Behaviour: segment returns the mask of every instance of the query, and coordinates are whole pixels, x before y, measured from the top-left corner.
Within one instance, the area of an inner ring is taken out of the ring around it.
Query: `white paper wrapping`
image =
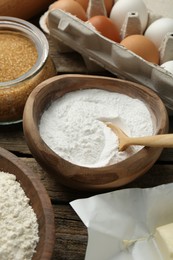
[[[163,260],[161,256],[153,235],[154,235],[156,227],[173,222],[173,184],[168,184],[146,189],[135,188],[120,190],[98,195],[85,199],[81,199],[73,201],[70,204],[79,216],[88,229],[88,242],[85,260],[147,260]]]

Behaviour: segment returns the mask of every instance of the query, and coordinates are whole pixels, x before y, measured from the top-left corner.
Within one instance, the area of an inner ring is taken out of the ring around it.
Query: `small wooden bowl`
[[[32,260],[47,260],[51,259],[53,252],[55,240],[54,219],[54,215],[52,206],[48,195],[44,187],[37,176],[16,156],[4,149],[0,147],[0,171],[8,172],[15,175],[17,180],[20,184],[24,191],[26,195],[30,200],[30,204],[32,207],[37,217],[39,228],[39,241],[36,248],[36,252],[33,256]]]
[[[51,150],[45,143],[40,136],[39,131],[39,124],[43,111],[49,106],[52,101],[57,99],[67,93],[80,89],[97,88],[120,93],[142,100],[150,110],[152,116],[156,134],[163,134],[168,132],[168,118],[166,109],[160,98],[151,90],[145,87],[135,83],[118,79],[99,76],[69,75],[63,75],[54,77],[45,81],[36,87],[29,97],[24,110],[23,121],[24,134],[29,147],[33,155],[47,172],[51,174],[59,181],[63,184],[76,189],[90,191],[110,190],[121,186],[127,184],[148,171],[159,157],[163,149],[161,148],[153,148],[145,147],[129,158],[116,164],[99,168],[88,168],[75,165],[65,160]]]

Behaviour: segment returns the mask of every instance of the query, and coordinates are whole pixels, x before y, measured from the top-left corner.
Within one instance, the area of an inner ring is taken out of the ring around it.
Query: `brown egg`
[[[88,7],[89,0],[73,0],[79,3],[84,9],[86,11],[87,11],[87,7]]]
[[[49,6],[49,10],[58,9],[60,9],[75,16],[84,21],[86,21],[87,20],[86,13],[84,9],[77,1],[71,0],[60,0],[55,2]]]
[[[121,41],[120,44],[127,48],[129,50],[133,52],[147,61],[151,62],[155,64],[159,64],[159,52],[157,48],[151,40],[150,40],[146,37],[142,35],[131,35],[129,36],[128,36]]]
[[[88,22],[92,24],[99,33],[113,41],[118,42],[120,42],[120,37],[119,30],[118,30],[116,25],[112,22],[110,18],[106,17],[107,16],[97,15],[99,16],[94,16],[89,19]]]

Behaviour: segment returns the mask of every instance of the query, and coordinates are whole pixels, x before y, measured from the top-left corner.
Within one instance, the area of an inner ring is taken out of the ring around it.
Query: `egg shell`
[[[168,61],[160,65],[160,67],[164,68],[164,69],[173,74],[173,60],[169,60],[171,61]]]
[[[159,52],[157,48],[151,40],[142,35],[131,35],[129,36],[128,36],[121,41],[120,44],[127,48],[129,50],[133,52],[147,61],[151,62],[155,64],[159,64]]]
[[[113,23],[111,19],[105,16],[99,15],[98,16],[94,16],[89,19],[88,22],[92,24],[98,32],[102,34],[104,36],[111,40],[116,42],[120,42],[119,30],[118,30],[117,26]]]
[[[144,35],[148,38],[153,41],[153,42],[157,47],[159,49],[161,45],[163,40],[167,33],[173,33],[173,19],[171,18],[164,17],[159,19],[158,19],[149,25],[147,29],[146,30]]]
[[[111,11],[110,14],[110,18],[118,27],[119,31],[121,30],[127,16],[129,12],[136,12],[138,13],[141,24],[141,31],[143,32],[145,29],[147,25],[148,19],[148,11],[146,7],[146,6],[142,0],[118,0],[113,6]]]
[[[60,9],[75,16],[84,21],[86,21],[87,20],[86,13],[83,7],[77,2],[73,0],[60,0],[55,2],[49,6],[49,11],[56,9]]]
[[[89,0],[73,0],[77,2],[84,8],[85,12],[86,12],[88,5]]]
[[[108,17],[109,15],[114,3],[114,0],[104,0],[105,6],[107,13]],[[85,11],[87,11],[88,3],[89,5],[89,0],[73,0],[76,1],[82,5]]]

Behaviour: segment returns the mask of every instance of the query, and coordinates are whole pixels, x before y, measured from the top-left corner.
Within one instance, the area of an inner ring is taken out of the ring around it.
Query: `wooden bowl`
[[[70,75],[63,75],[54,77],[45,81],[36,87],[29,97],[24,110],[23,121],[24,134],[29,147],[33,155],[43,168],[60,182],[63,184],[76,189],[90,191],[110,190],[121,186],[127,184],[148,171],[159,157],[163,149],[161,148],[153,148],[145,147],[129,158],[123,161],[113,165],[97,168],[89,168],[76,165],[65,160],[50,149],[41,138],[39,132],[39,124],[43,111],[49,106],[52,101],[57,99],[65,94],[65,93],[81,89],[96,88],[112,91],[128,95],[133,98],[137,98],[143,101],[149,109],[152,116],[156,134],[160,134],[167,133],[168,129],[168,119],[167,112],[163,103],[159,97],[151,90],[145,87],[135,83],[123,80],[113,78],[98,76]]]
[[[51,259],[53,252],[55,239],[54,222],[54,215],[52,206],[48,195],[44,187],[37,176],[16,156],[4,149],[0,147],[0,171],[7,172],[15,175],[17,180],[20,184],[24,191],[26,195],[30,200],[30,203],[37,217],[39,228],[39,241],[36,248],[36,252],[33,256],[32,260],[47,260]]]

